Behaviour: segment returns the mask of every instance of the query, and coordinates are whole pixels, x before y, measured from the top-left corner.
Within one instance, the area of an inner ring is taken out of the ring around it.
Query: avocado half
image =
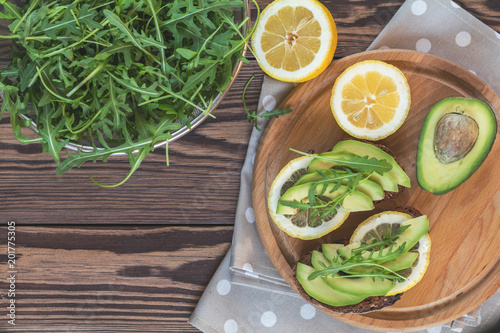
[[[489,106],[482,101],[474,98],[450,97],[437,102],[430,110],[423,124],[418,145],[416,170],[418,182],[421,188],[437,195],[442,195],[451,191],[467,180],[481,165],[490,151],[496,136],[497,126],[495,115]]]

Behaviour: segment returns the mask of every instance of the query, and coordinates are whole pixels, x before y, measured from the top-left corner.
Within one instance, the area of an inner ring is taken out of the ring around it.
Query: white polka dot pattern
[[[422,0],[418,0],[414,2],[411,7],[412,13],[417,16],[423,15],[426,11],[427,9],[427,3],[424,1]]]
[[[229,293],[231,289],[231,285],[229,281],[225,279],[219,281],[216,287],[218,293],[223,296],[228,294]]]
[[[315,317],[316,313],[316,311],[315,307],[310,304],[305,303],[300,309],[300,314],[303,319],[309,320]]]
[[[432,45],[429,39],[424,38],[420,38],[416,43],[416,47],[415,45],[417,51],[424,52],[426,53],[430,51],[432,46]]]
[[[268,111],[272,111],[275,109],[276,105],[276,99],[271,95],[266,95],[262,100],[262,104],[265,110]]]
[[[272,327],[276,324],[277,318],[274,312],[270,311],[267,311],[263,313],[261,317],[261,323],[266,327]]]
[[[461,47],[465,47],[469,45],[471,42],[471,36],[469,32],[465,31],[461,31],[456,35],[455,40],[456,44]]]
[[[254,208],[250,207],[246,209],[245,214],[246,219],[249,223],[253,223],[255,222],[255,218],[253,209]]]
[[[227,333],[234,333],[238,332],[238,326],[237,322],[233,319],[228,319],[224,324],[224,332]]]

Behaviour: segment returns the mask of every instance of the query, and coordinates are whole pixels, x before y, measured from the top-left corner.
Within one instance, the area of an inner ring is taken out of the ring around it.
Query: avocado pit
[[[473,147],[477,139],[479,132],[479,127],[474,119],[464,114],[454,112],[445,114],[439,121],[436,127],[434,138],[434,149],[437,159],[444,164],[448,164],[460,160],[466,156]]]

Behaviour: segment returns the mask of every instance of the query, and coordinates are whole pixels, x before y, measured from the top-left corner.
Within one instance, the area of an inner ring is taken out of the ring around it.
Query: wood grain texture
[[[240,169],[244,160],[251,128],[242,109],[241,95],[244,86],[252,75],[257,75],[247,91],[247,103],[252,110],[256,110],[263,74],[252,56],[248,54],[251,64],[245,64],[231,90],[214,114],[216,119],[208,119],[194,131],[170,146],[170,167],[165,167],[165,151],[161,148],[150,154],[136,173],[127,183],[116,189],[99,189],[87,177],[92,174],[101,181],[111,183],[121,179],[128,172],[128,160],[114,157],[109,163],[89,163],[62,176],[55,176],[55,165],[50,156],[42,153],[39,144],[21,145],[14,138],[7,116],[0,120],[0,208],[3,223],[13,219],[20,225],[21,247],[20,301],[19,314],[23,320],[15,330],[22,332],[184,332],[197,332],[186,322],[210,278],[225,254],[230,242],[239,187]],[[332,13],[337,25],[339,37],[335,60],[366,49],[402,4],[403,0],[364,1],[342,0],[324,0],[324,4]],[[456,0],[460,5],[500,33],[500,2],[489,0]],[[271,0],[257,0],[262,10]],[[6,272],[4,257],[0,256],[0,268]],[[5,245],[4,231],[0,231],[0,244]],[[256,16],[256,8],[252,3],[252,15]],[[4,294],[5,281],[0,286]]]
[[[500,287],[500,254],[497,250],[500,245],[496,233],[500,226],[500,182],[491,181],[500,177],[500,171],[496,166],[500,152],[499,133],[488,158],[469,180],[453,191],[443,196],[436,196],[419,188],[416,179],[416,153],[421,127],[430,107],[443,98],[453,96],[481,98],[492,106],[498,123],[500,119],[500,97],[474,74],[446,60],[423,53],[405,50],[378,50],[351,56],[336,62],[318,77],[296,88],[281,106],[293,108],[296,113],[287,119],[275,119],[267,128],[258,152],[254,174],[253,191],[254,212],[258,229],[265,248],[276,268],[292,287],[297,288],[298,283],[294,277],[293,268],[300,257],[321,244],[349,237],[358,224],[373,214],[403,206],[413,207],[429,217],[432,243],[431,262],[423,280],[413,288],[405,293],[403,298],[393,306],[364,315],[339,315],[322,307],[320,309],[333,317],[357,326],[374,330],[409,331],[438,325],[452,320],[476,308]],[[360,61],[369,59],[385,61],[399,68],[406,75],[412,94],[412,105],[407,118],[401,128],[394,134],[379,142],[393,151],[411,179],[412,188],[406,190],[399,196],[376,207],[372,212],[352,213],[342,227],[319,239],[311,241],[303,241],[289,236],[279,229],[269,217],[266,199],[271,185],[280,170],[291,160],[299,156],[288,148],[319,153],[330,150],[338,141],[350,138],[336,123],[330,111],[331,90],[336,78],[348,67]]]
[[[104,331],[111,330],[124,332],[131,331],[193,332],[198,331],[186,322],[205,288],[230,245],[232,234],[232,227],[133,227],[70,228],[66,227],[48,228],[16,226],[16,270],[16,327],[8,331],[39,332],[43,331],[56,332]],[[2,242],[1,251],[1,261],[4,268],[6,247]],[[1,240],[8,238],[6,228],[0,228]],[[3,278],[0,284],[2,295],[8,287]],[[0,331],[6,328],[6,320],[0,320]],[[3,298],[0,302],[5,310],[7,299]]]
[[[40,144],[21,145],[17,143],[6,114],[0,124],[0,205],[5,219],[15,219],[18,223],[39,224],[107,224],[111,223],[130,224],[233,224],[240,180],[240,172],[246,152],[251,125],[247,122],[241,99],[243,87],[253,73],[258,71],[258,66],[254,60],[251,64],[245,64],[246,72],[241,73],[232,89],[215,112],[216,119],[209,118],[193,132],[170,144],[169,151],[170,166],[166,167],[165,150],[162,146],[148,155],[137,172],[122,186],[110,189],[99,188],[89,179],[90,175],[104,183],[116,182],[126,175],[129,169],[128,159],[121,157],[113,157],[106,163],[86,163],[80,169],[76,168],[61,176],[55,174],[56,165],[49,154],[41,152]],[[249,108],[256,109],[262,76],[253,81],[246,93],[246,100]]]

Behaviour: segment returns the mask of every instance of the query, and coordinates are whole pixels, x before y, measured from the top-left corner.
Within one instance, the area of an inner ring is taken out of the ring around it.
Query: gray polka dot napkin
[[[307,303],[289,287],[274,267],[263,247],[256,228],[251,199],[252,170],[255,155],[262,133],[254,129],[251,135],[245,162],[242,169],[240,193],[237,207],[232,247],[206,289],[189,321],[192,325],[205,332],[337,332],[342,333],[359,332],[364,333],[373,332],[345,324],[318,311]],[[470,70],[500,93],[500,44],[500,35],[478,20],[450,0],[407,0],[368,49],[395,48],[408,49],[431,53],[450,60]],[[500,320],[500,290],[476,310],[449,323],[420,332],[434,333],[457,332],[472,333],[480,332]],[[263,82],[258,112],[274,109],[293,88],[293,84],[277,81],[266,76]],[[267,121],[260,119],[259,125],[262,129]]]

